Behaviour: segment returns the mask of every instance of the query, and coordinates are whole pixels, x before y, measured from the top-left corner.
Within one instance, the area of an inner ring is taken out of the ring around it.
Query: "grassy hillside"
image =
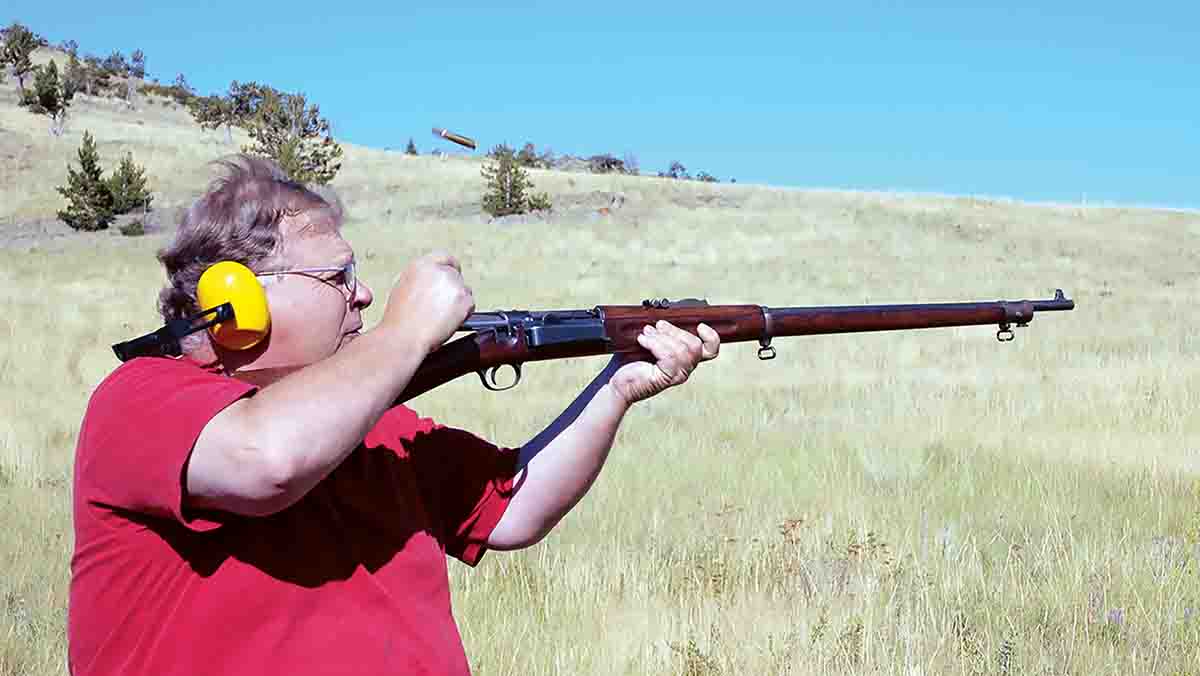
[[[639,406],[625,423],[608,466],[589,496],[544,543],[524,553],[490,554],[476,571],[453,564],[456,609],[477,674],[1200,673],[1200,347],[1193,303],[1200,294],[1200,216],[1167,211],[1034,205],[995,200],[802,190],[534,171],[533,180],[561,208],[548,220],[489,225],[479,212],[479,163],[346,146],[344,169],[335,181],[350,211],[346,230],[381,306],[391,281],[408,260],[435,245],[460,256],[480,309],[580,307],[658,297],[706,296],[711,302],[803,305],[1046,297],[1062,286],[1078,303],[1073,313],[1040,316],[1010,344],[998,345],[989,327],[777,340],[778,359],[759,363],[750,344],[730,345],[688,385]],[[80,418],[92,387],[117,365],[109,345],[158,326],[153,303],[163,278],[153,254],[170,236],[171,211],[189,204],[212,175],[205,163],[233,151],[223,131],[203,133],[177,108],[139,99],[133,106],[79,97],[65,136],[50,138],[45,121],[17,108],[12,81],[0,87],[0,336],[0,570],[0,675],[64,672],[71,457]],[[603,359],[529,365],[518,389],[498,395],[465,378],[415,400],[418,411],[514,446],[547,424],[602,365]],[[161,231],[139,238],[71,232],[53,221],[60,185],[86,128],[94,134],[107,167],[128,150],[150,173]]]

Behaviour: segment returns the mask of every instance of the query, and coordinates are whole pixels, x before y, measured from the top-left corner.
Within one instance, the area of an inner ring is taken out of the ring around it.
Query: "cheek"
[[[282,298],[270,304],[272,330],[272,349],[314,357],[325,356],[340,340],[344,317],[343,304],[321,303],[298,304],[287,298]]]

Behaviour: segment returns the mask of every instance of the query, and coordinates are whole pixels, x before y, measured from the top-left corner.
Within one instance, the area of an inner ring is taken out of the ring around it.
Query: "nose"
[[[370,288],[362,279],[357,280],[355,295],[352,301],[352,308],[359,310],[364,310],[372,304],[374,296]]]

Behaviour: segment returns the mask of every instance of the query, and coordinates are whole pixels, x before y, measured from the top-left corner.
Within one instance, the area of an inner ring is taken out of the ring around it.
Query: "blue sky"
[[[150,75],[168,83],[181,71],[202,95],[225,90],[231,80],[255,80],[308,95],[346,141],[377,147],[402,147],[411,135],[422,152],[455,147],[433,138],[429,128],[441,125],[479,140],[480,152],[499,142],[548,146],[560,154],[634,153],[644,174],[662,171],[673,161],[740,183],[1005,196],[1027,200],[1200,207],[1200,9],[1195,2],[1012,2],[985,8],[923,2],[757,3],[652,2],[528,3],[504,8],[488,3],[320,2],[207,2],[198,10],[147,2],[110,3],[97,15],[85,3],[17,1],[0,20],[20,20],[55,43],[72,37],[85,53],[144,50]]]

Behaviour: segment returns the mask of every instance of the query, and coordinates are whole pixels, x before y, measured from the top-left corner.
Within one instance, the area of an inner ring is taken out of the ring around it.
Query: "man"
[[[446,555],[474,567],[487,549],[514,550],[539,542],[582,497],[599,473],[624,413],[632,404],[684,382],[699,362],[717,357],[720,340],[711,328],[701,325],[698,337],[661,322],[638,338],[657,363],[614,360],[546,430],[519,449],[501,449],[470,433],[439,425],[394,402],[426,355],[452,336],[475,305],[455,259],[440,252],[413,262],[396,281],[377,329],[361,334],[361,312],[373,303],[373,293],[356,275],[353,250],[340,234],[341,206],[336,199],[287,181],[274,164],[240,156],[186,214],[173,243],[159,254],[170,280],[159,301],[165,319],[194,315],[196,281],[208,266],[227,258],[247,264],[265,284],[271,316],[270,335],[249,351],[227,351],[202,333],[189,337],[183,358],[135,358],[117,368],[93,392],[79,435],[74,478],[75,545],[69,603],[69,657],[72,674],[466,674],[469,668],[451,611]]]

